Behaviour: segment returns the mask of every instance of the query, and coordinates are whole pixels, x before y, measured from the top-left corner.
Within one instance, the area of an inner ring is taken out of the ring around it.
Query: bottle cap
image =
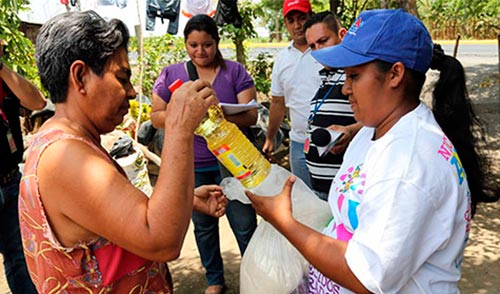
[[[172,93],[180,87],[183,83],[180,79],[178,79],[174,81],[168,88],[171,92]]]

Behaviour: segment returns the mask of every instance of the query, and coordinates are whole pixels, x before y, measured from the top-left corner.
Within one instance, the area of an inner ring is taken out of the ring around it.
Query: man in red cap
[[[275,138],[288,106],[291,124],[290,139],[290,165],[292,173],[299,177],[310,187],[310,175],[306,164],[304,150],[310,102],[321,82],[318,72],[322,67],[311,55],[302,27],[312,14],[311,6],[309,0],[285,0],[283,6],[284,22],[292,40],[289,46],[281,51],[273,65],[271,88],[272,101],[270,107],[270,118],[263,151],[270,156],[275,149]]]

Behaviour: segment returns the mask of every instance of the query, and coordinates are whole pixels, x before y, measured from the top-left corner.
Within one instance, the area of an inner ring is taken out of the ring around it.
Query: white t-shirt
[[[324,67],[312,57],[310,48],[303,53],[291,44],[282,50],[277,57],[274,63],[272,71],[271,90],[271,95],[276,96],[285,96],[285,105],[289,108],[290,120],[291,124],[290,139],[297,142],[303,143],[306,137],[307,123],[309,112],[310,102],[321,84],[321,80],[318,71]]]
[[[329,200],[334,219],[324,230],[325,234],[348,242],[345,258],[351,270],[364,286],[373,293],[458,293],[457,284],[460,278],[463,254],[470,227],[471,210],[470,205],[470,194],[464,171],[453,146],[441,130],[428,107],[422,104],[399,120],[383,137],[373,142],[374,129],[365,127],[361,129],[350,144],[345,154],[344,161],[331,186]],[[310,272],[310,293],[352,293],[323,276],[312,266]]]

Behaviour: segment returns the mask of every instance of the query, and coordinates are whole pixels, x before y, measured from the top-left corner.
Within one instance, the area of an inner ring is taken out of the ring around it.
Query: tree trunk
[[[417,6],[416,1],[418,0],[396,0],[397,3],[399,7],[419,18],[418,12],[417,10]],[[387,2],[386,0],[381,0],[381,4],[383,2]],[[387,6],[388,3],[386,3]]]
[[[234,42],[235,43],[236,51],[236,58],[238,62],[244,65],[246,65],[245,55],[244,53],[243,40],[239,39]]]
[[[275,19],[275,25],[276,39],[278,43],[280,43],[282,39],[281,29],[280,27],[279,20],[280,14],[279,10],[276,14]]]
[[[340,0],[329,0],[330,4],[330,11],[331,11],[336,14],[338,14],[338,8],[340,5]]]

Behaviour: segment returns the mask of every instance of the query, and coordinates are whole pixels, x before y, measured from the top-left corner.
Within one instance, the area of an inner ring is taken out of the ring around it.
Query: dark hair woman
[[[220,101],[226,103],[245,104],[256,98],[256,91],[253,80],[242,65],[236,62],[224,59],[218,47],[220,39],[216,25],[213,19],[206,15],[195,15],[187,23],[184,30],[185,47],[190,61],[167,66],[163,69],[154,86],[151,119],[154,126],[162,129],[167,107],[170,102],[171,93],[168,87],[177,79],[184,81],[200,79],[210,83]],[[222,292],[224,288],[223,262],[220,251],[218,224],[218,219],[201,213],[194,212],[192,218],[195,228],[195,236],[202,263],[206,270],[206,276],[208,283],[207,294],[217,294]],[[218,184],[223,177],[230,176],[229,172],[223,167],[219,167],[217,159],[207,147],[205,140],[199,136],[195,136],[194,146],[195,152],[194,160],[195,166],[195,186],[206,184]],[[256,227],[256,215],[254,209],[248,204],[243,204],[238,201],[229,201],[226,212],[229,222],[238,242],[242,255]],[[256,123],[257,117],[257,109],[253,109],[231,115],[225,115],[226,119],[234,123],[248,135],[248,127]]]
[[[275,226],[310,261],[309,283],[310,291],[329,293],[434,293],[458,293],[457,284],[461,274],[460,267],[469,233],[471,219],[477,202],[486,198],[481,180],[484,174],[483,162],[477,152],[477,139],[474,127],[476,121],[466,94],[462,68],[457,61],[440,53],[422,22],[402,10],[372,10],[361,13],[339,45],[319,50],[311,53],[320,63],[333,68],[344,68],[347,76],[343,91],[349,98],[356,120],[363,125],[348,147],[341,167],[330,187],[329,202],[334,217],[321,234],[302,225],[293,218],[288,195],[293,184],[293,179],[286,184],[282,193],[277,197],[262,198],[248,193],[258,213]],[[419,100],[426,73],[431,66],[441,70],[441,75],[434,93],[434,107],[432,111]]]

